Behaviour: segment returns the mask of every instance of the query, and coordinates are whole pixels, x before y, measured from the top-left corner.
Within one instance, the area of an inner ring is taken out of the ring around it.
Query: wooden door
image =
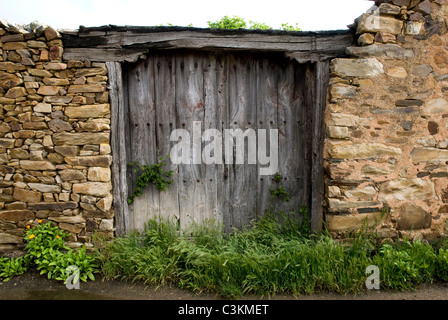
[[[253,220],[263,216],[268,209],[287,212],[297,211],[304,205],[310,207],[312,203],[313,183],[313,153],[320,148],[313,145],[316,123],[313,122],[315,101],[315,64],[300,64],[279,54],[239,52],[167,51],[150,52],[146,59],[123,66],[123,81],[126,110],[122,119],[126,122],[124,134],[127,163],[137,161],[143,164],[155,163],[159,157],[167,156],[177,142],[169,140],[174,129],[184,129],[191,134],[190,163],[174,164],[168,159],[167,169],[174,170],[173,183],[167,191],[160,192],[151,186],[127,208],[127,229],[142,229],[147,220],[158,216],[176,218],[184,228],[192,223],[201,224],[204,220],[211,219],[224,224],[226,230],[247,225]],[[192,138],[195,132],[204,133],[208,128],[223,137],[229,128],[247,133],[255,133],[257,156],[263,138],[270,153],[270,133],[276,131],[278,136],[278,172],[282,178],[276,180],[273,174],[260,176],[260,169],[269,166],[249,158],[249,148],[254,147],[249,136],[244,139],[244,161],[236,161],[236,140],[233,145],[233,162],[225,159],[225,138],[222,139],[222,160],[212,164],[204,164],[204,157],[214,139],[207,140],[207,136],[201,136],[201,140]],[[283,186],[289,194],[289,202],[271,196],[271,189]],[[134,189],[136,175],[127,171],[127,190],[130,194]]]

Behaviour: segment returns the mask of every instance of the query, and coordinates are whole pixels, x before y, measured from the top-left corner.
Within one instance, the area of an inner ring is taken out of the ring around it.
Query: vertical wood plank
[[[313,114],[314,120],[314,124],[312,140],[313,141],[312,158],[312,170],[311,174],[313,183],[312,187],[311,212],[311,230],[318,234],[322,232],[323,210],[324,188],[323,159],[323,150],[325,127],[324,119],[327,99],[327,92],[330,75],[329,61],[316,62],[315,76],[314,83],[315,83],[314,110]]]
[[[303,100],[303,106],[301,109],[301,119],[300,129],[303,133],[303,139],[302,146],[303,154],[301,158],[304,164],[302,173],[303,181],[302,185],[303,187],[303,196],[305,200],[305,204],[307,207],[310,214],[311,209],[312,185],[313,183],[311,173],[312,167],[311,163],[312,143],[313,116],[314,92],[314,75],[311,63],[308,63],[300,66],[298,75],[300,86],[302,90]]]
[[[252,57],[242,54],[229,56],[229,109],[228,128],[234,130],[240,130],[233,133],[241,136],[247,133],[249,137],[243,139],[241,147],[237,145],[237,138],[233,139],[233,155],[232,164],[228,165],[229,191],[229,205],[230,216],[229,227],[240,227],[249,225],[251,221],[255,219],[257,207],[256,202],[256,188],[253,188],[252,181],[257,178],[257,170],[256,161],[252,164],[249,163],[249,149],[256,148],[257,131],[252,129],[256,122],[256,109],[254,105],[256,94],[256,83],[254,75],[256,71]],[[238,159],[241,155],[245,155],[242,159]],[[252,130],[252,138],[250,136]]]
[[[204,73],[207,63],[207,56],[203,53],[192,53],[190,56],[191,61],[190,62],[192,72],[190,80],[190,102],[193,106],[193,120],[199,123],[200,121],[200,126],[197,130],[199,135],[196,149],[192,152],[198,159],[193,158],[194,179],[196,184],[194,191],[194,199],[193,224],[200,225],[209,218],[209,212],[207,212],[207,199],[213,196],[208,194],[208,183],[206,173],[208,166],[202,159],[203,142],[202,141],[202,134],[204,130],[205,114],[206,113],[205,108],[204,77]],[[196,144],[196,142],[193,135],[193,144]],[[192,93],[192,88],[195,93]]]
[[[138,162],[141,164],[153,164],[157,162],[157,150],[155,125],[156,121],[154,93],[154,59],[150,57],[143,61],[139,61],[134,70],[129,77],[129,97],[130,115],[129,113],[131,132],[130,136],[131,142],[131,148],[132,162]],[[159,207],[159,193],[155,186],[151,185],[143,189],[142,195],[135,197],[133,204],[130,207],[133,212],[134,224],[134,229],[143,230],[148,220],[159,216],[160,212]],[[132,181],[136,182],[137,174],[133,174]]]
[[[257,101],[257,123],[258,129],[263,129],[266,133],[266,140],[265,144],[267,149],[264,153],[268,156],[270,149],[269,135],[271,129],[277,129],[278,87],[277,70],[278,66],[270,61],[269,57],[260,57],[258,64],[258,75],[257,80],[258,84]],[[269,207],[272,202],[273,206],[272,208],[275,212],[279,200],[274,199],[271,203],[271,189],[276,187],[271,179],[274,177],[267,175],[258,175],[258,194],[257,198],[258,206],[257,213],[261,218],[269,208]],[[266,167],[269,165],[264,165],[258,164],[258,172],[261,167]],[[258,133],[258,148],[260,145],[260,136]]]
[[[287,213],[300,210],[301,206],[305,204],[302,195],[301,179],[303,163],[302,161],[303,151],[301,148],[301,142],[304,138],[304,132],[300,132],[298,125],[301,119],[299,112],[301,107],[301,96],[296,92],[295,73],[295,65],[294,61],[284,61],[279,69],[278,84],[278,119],[279,141],[279,174],[283,177],[281,182],[272,184],[274,188],[278,186],[283,186],[289,194],[290,198],[290,202],[285,202],[277,201],[279,211]]]
[[[258,137],[257,108],[256,104],[258,95],[257,82],[258,71],[257,66],[257,60],[250,56],[248,56],[241,67],[246,69],[245,80],[247,89],[246,106],[242,127],[243,131],[250,129],[255,132],[255,146],[249,146],[250,141],[246,138],[245,153],[246,154],[245,161],[245,185],[247,192],[247,206],[248,210],[246,220],[241,223],[246,224],[257,219],[258,215],[259,205],[257,201],[258,192],[256,188],[254,188],[254,182],[258,180],[259,176],[258,157],[257,150],[259,135]],[[249,164],[249,149],[250,147],[254,148],[255,156],[255,164]]]
[[[173,164],[168,157],[171,150],[170,133],[175,129],[176,123],[176,109],[175,92],[176,88],[175,77],[175,56],[172,54],[162,54],[158,53],[153,55],[154,59],[155,93],[156,116],[157,122],[155,125],[156,129],[157,155],[158,158],[163,157],[166,164],[165,170],[173,170],[172,183],[167,190],[159,193],[160,205],[160,215],[165,219],[172,219],[179,220],[178,181],[178,166]]]
[[[229,129],[230,84],[229,77],[230,72],[229,61],[229,55],[227,54],[217,55],[217,63],[219,63],[217,74],[219,84],[218,85],[218,108],[221,119],[221,123],[219,128],[223,136],[223,142],[225,129]],[[231,165],[225,163],[225,156],[224,143],[222,149],[222,165],[219,177],[217,190],[220,197],[219,205],[221,208],[223,219],[223,225],[226,232],[232,232],[231,205],[230,195],[232,186],[231,185],[229,177],[229,173]]]
[[[132,226],[129,220],[129,215],[127,203],[128,192],[126,172],[127,174],[126,137],[125,124],[127,121],[127,116],[125,100],[125,85],[123,82],[123,74],[120,62],[107,62],[106,65],[108,71],[109,83],[109,89],[111,108],[111,147],[113,160],[112,165],[112,179],[113,187],[115,227],[116,235],[121,236],[125,234]]]
[[[217,163],[210,164],[206,164],[204,181],[206,189],[206,205],[205,209],[206,217],[211,222],[217,225],[223,225],[223,209],[221,196],[219,187],[222,183],[224,163],[222,161],[222,129],[223,109],[219,107],[219,98],[220,84],[220,74],[221,66],[217,56],[209,53],[205,62],[204,69],[204,133],[208,130],[218,130],[221,137],[217,136],[218,132],[214,132],[210,131],[209,141],[204,141],[204,154],[208,154],[208,156],[212,156],[210,149],[214,148],[213,156],[217,158]],[[218,159],[219,153],[220,148],[221,155]],[[211,148],[206,148],[208,144]]]
[[[178,180],[179,189],[178,189],[180,225],[182,229],[188,228],[191,224],[198,223],[205,214],[205,187],[202,175],[204,168],[204,164],[193,164],[195,148],[193,136],[193,125],[194,121],[203,121],[204,113],[203,88],[202,74],[203,64],[203,58],[199,58],[191,53],[179,53],[176,57],[176,103],[177,115],[176,122],[178,128],[185,129],[190,132],[190,141],[191,145],[190,154],[190,164],[180,164],[178,168],[179,171]],[[201,149],[202,142],[200,145],[195,147]],[[201,160],[197,158],[197,163]]]

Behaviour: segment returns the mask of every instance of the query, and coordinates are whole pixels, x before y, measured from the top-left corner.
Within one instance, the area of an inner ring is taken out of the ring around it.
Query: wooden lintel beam
[[[94,31],[75,34],[63,34],[63,38],[65,50],[64,59],[88,59],[94,61],[135,61],[142,54],[149,50],[156,49],[182,49],[205,50],[236,50],[280,52],[284,52],[290,57],[300,62],[310,62],[321,61],[344,55],[346,48],[352,44],[353,38],[352,33],[297,33],[285,34],[271,33],[230,32],[226,33],[210,31],[170,31],[158,32],[151,29],[146,32],[138,31],[128,30]]]

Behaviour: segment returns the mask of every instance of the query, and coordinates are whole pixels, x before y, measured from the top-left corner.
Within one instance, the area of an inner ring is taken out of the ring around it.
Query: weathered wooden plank
[[[189,98],[190,105],[192,108],[192,115],[194,123],[200,123],[199,128],[192,126],[193,136],[192,135],[193,147],[193,164],[192,168],[194,173],[194,183],[196,184],[194,190],[194,201],[193,222],[198,225],[200,225],[209,218],[209,214],[207,211],[207,198],[209,198],[207,184],[210,182],[206,180],[206,170],[208,166],[202,159],[202,151],[203,147],[202,138],[202,133],[204,129],[205,110],[204,99],[204,71],[207,61],[207,57],[205,54],[191,53],[188,57],[188,63],[190,72],[189,85],[190,89]],[[199,136],[196,142],[196,130]],[[190,90],[193,89],[194,93]]]
[[[119,32],[114,32],[94,31],[86,33],[84,32],[80,32],[77,34],[63,34],[63,39],[67,47],[90,47],[113,48],[121,48],[120,44],[123,33]]]
[[[265,137],[260,136],[260,130],[258,133],[258,148],[260,152],[260,145],[263,140],[266,146],[266,150],[261,150],[265,152],[258,153],[258,170],[269,167],[270,163],[264,164],[261,155],[265,157],[270,157],[270,150],[272,149],[270,143],[270,131],[277,129],[278,87],[278,80],[277,75],[279,66],[266,57],[259,59],[258,68],[258,75],[257,112],[257,123],[258,129],[265,130]],[[258,207],[257,212],[259,216],[263,216],[267,209],[276,211],[277,199],[271,199],[271,193],[270,189],[275,187],[272,179],[272,175],[259,175],[258,184]]]
[[[217,95],[219,115],[221,119],[220,127],[218,127],[223,135],[224,140],[224,130],[229,128],[229,105],[230,101],[229,94],[229,71],[228,55],[220,54],[217,57],[217,76],[218,80]],[[223,225],[226,232],[231,232],[230,197],[229,199],[231,187],[229,177],[229,166],[231,165],[225,163],[225,151],[223,145],[222,150],[222,166],[218,167],[218,185],[217,190],[219,197],[219,206],[223,216]]]
[[[303,151],[301,148],[301,142],[304,138],[304,132],[300,132],[298,125],[300,120],[299,111],[301,107],[301,96],[297,94],[295,79],[295,70],[296,64],[292,61],[283,62],[279,69],[278,82],[278,120],[279,140],[279,173],[282,177],[282,180],[273,184],[273,187],[283,186],[289,194],[290,201],[286,202],[277,201],[277,207],[279,211],[287,213],[300,210],[301,206],[305,204],[302,194],[302,185],[301,172],[304,165],[302,161]]]
[[[107,41],[106,45],[110,45],[118,43],[123,47],[157,43],[165,45],[179,43],[190,42],[191,48],[209,47],[225,47],[229,48],[262,49],[273,46],[271,50],[300,51],[330,49],[334,49],[335,45],[343,43],[352,39],[351,34],[333,34],[329,35],[314,33],[302,34],[298,33],[292,34],[287,33],[280,35],[265,33],[259,34],[235,32],[224,33],[216,33],[211,30],[208,32],[187,31],[177,31],[136,33],[131,31],[120,33],[122,37],[117,37],[114,31],[108,33],[106,37],[115,39]]]
[[[131,30],[124,31],[110,31],[105,34],[87,34],[80,33],[79,38],[69,35],[64,38],[67,47],[84,47],[123,48],[149,45],[152,47],[165,48],[170,47],[196,49],[201,48],[221,48],[287,51],[318,51],[333,50],[337,47],[345,46],[344,49],[352,43],[352,36],[349,32],[341,33],[286,33],[281,34],[271,33],[249,33],[238,30],[229,31],[225,33],[208,30],[197,31],[183,30],[169,31],[161,32],[157,30],[148,29],[144,32],[135,32]]]
[[[176,111],[175,90],[176,86],[175,77],[175,56],[171,54],[164,55],[155,53],[154,58],[155,95],[156,111],[156,147],[157,157],[164,157],[166,164],[165,170],[174,170],[172,178],[173,182],[167,190],[160,193],[160,213],[163,218],[174,219],[179,220],[178,182],[178,166],[173,164],[168,157],[171,150],[170,133],[175,129],[176,121]]]
[[[129,100],[130,112],[129,116],[130,120],[131,134],[130,133],[132,162],[137,162],[150,165],[157,162],[156,146],[155,111],[154,60],[151,58],[138,63],[133,71],[129,76]],[[152,218],[156,218],[160,214],[159,205],[159,192],[152,184],[144,189],[142,195],[134,199],[134,203],[130,207],[133,212],[134,224],[135,229],[143,230],[147,221]],[[136,174],[133,174],[132,182],[136,182]]]
[[[259,209],[259,205],[257,201],[258,191],[254,187],[254,183],[260,177],[258,163],[258,158],[257,149],[259,141],[257,118],[257,111],[256,104],[258,93],[257,83],[258,71],[257,65],[258,61],[250,56],[248,56],[241,67],[247,69],[247,73],[245,78],[247,90],[247,95],[246,99],[247,101],[244,114],[244,124],[242,130],[252,129],[255,133],[256,138],[255,145],[256,146],[252,146],[252,142],[248,141],[245,150],[247,154],[245,161],[245,176],[247,180],[245,183],[247,190],[247,205],[248,211],[246,214],[246,220],[242,220],[242,225],[246,225],[255,220],[259,217],[258,211]],[[251,152],[255,153],[254,159],[255,163],[252,163],[249,157],[249,150],[253,147]]]
[[[116,226],[116,235],[124,235],[132,226],[129,219],[127,200],[128,195],[127,182],[127,159],[126,150],[128,146],[126,145],[125,124],[127,120],[123,80],[121,64],[116,62],[107,62],[106,65],[108,70],[110,94],[111,112],[111,125],[114,129],[111,133],[111,146],[113,159],[112,164],[112,172],[114,204],[114,211]]]
[[[222,153],[222,127],[223,109],[219,107],[219,100],[218,95],[220,83],[220,74],[221,66],[216,55],[209,54],[205,62],[204,71],[204,129],[204,139],[203,160],[206,164],[205,169],[205,176],[204,178],[206,190],[206,205],[205,209],[206,215],[210,222],[219,225],[223,225],[223,209],[221,195],[219,185],[222,185],[223,172]]]
[[[254,66],[256,63],[251,56],[243,55],[236,55],[234,56],[229,56],[228,62],[229,66],[229,109],[228,128],[232,130],[236,137],[229,140],[225,140],[225,145],[232,156],[227,159],[228,166],[229,196],[229,205],[230,223],[229,227],[239,227],[249,225],[250,221],[256,219],[256,190],[253,186],[253,182],[257,177],[257,171],[256,160],[250,156],[256,155],[257,137],[257,132],[251,128],[256,122],[256,108],[252,107],[256,96],[256,85],[255,76],[250,76],[256,73]],[[241,139],[239,138],[247,134],[249,137]],[[230,148],[229,141],[234,145]]]
[[[201,147],[201,142],[196,140],[194,131],[199,128],[194,128],[194,121],[203,121],[203,94],[202,69],[202,61],[198,61],[198,57],[191,53],[187,54],[178,53],[176,57],[176,99],[177,117],[176,119],[177,127],[188,131],[190,135],[190,151],[189,164],[180,164],[178,168],[179,172],[179,187],[178,191],[179,195],[179,205],[180,225],[182,229],[188,228],[192,224],[199,222],[204,215],[205,205],[205,187],[202,180],[201,182],[203,169],[200,163],[200,154],[195,154],[195,150]]]
[[[313,142],[312,137],[314,125],[314,119],[313,115],[314,111],[315,84],[314,69],[314,64],[307,63],[301,66],[301,85],[303,97],[303,101],[302,116],[303,124],[301,128],[305,134],[303,141],[303,147],[304,153],[302,158],[304,162],[303,181],[303,193],[306,200],[306,205],[310,216],[313,209],[311,201],[314,181],[312,181],[312,160]]]
[[[330,71],[329,61],[316,63],[315,78],[314,82],[315,84],[314,107],[313,118],[314,124],[312,140],[313,141],[311,179],[313,182],[312,188],[311,211],[311,230],[316,233],[322,232],[323,210],[324,188],[324,176],[322,168],[324,163],[323,148],[325,134],[325,123],[324,121]]]
[[[94,30],[90,31],[84,30],[77,35],[71,34],[63,34],[65,48],[64,59],[83,59],[88,58],[93,61],[135,61],[138,56],[150,49],[183,49],[230,50],[273,51],[284,52],[302,62],[309,61],[320,61],[324,59],[345,55],[345,49],[353,42],[353,35],[349,32],[320,33],[276,32],[255,33],[238,30],[229,30],[225,32],[205,29],[199,30],[175,29],[171,32],[169,28],[162,31],[156,28],[144,28],[140,30],[121,28],[112,29],[103,33]]]
[[[79,48],[65,48],[63,54],[63,60],[79,60],[83,61],[86,60],[104,62],[136,62],[140,56],[148,50],[123,49],[95,48],[77,47]]]
[[[231,145],[224,139],[224,150],[226,185],[226,206],[228,209],[226,223],[226,227],[231,230],[231,229],[240,227],[240,220],[238,215],[240,211],[239,206],[241,205],[238,201],[238,191],[235,190],[236,186],[236,179],[237,177],[236,172],[235,155],[236,147]],[[227,85],[228,105],[226,106],[227,112],[227,120],[224,130],[233,129],[234,127],[232,123],[235,117],[235,109],[234,107],[237,102],[238,87],[237,78],[236,63],[234,55],[228,55],[226,62],[228,66],[228,78]]]

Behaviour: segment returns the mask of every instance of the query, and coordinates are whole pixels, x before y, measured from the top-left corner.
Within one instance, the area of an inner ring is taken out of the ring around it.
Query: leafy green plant
[[[176,26],[172,23],[169,23],[169,22],[165,24],[160,24],[156,26],[161,27],[167,26],[171,27]],[[185,27],[192,28],[195,26],[191,23],[189,24]]]
[[[65,245],[65,239],[70,235],[62,230],[57,226],[52,226],[50,222],[41,225],[40,220],[38,226],[28,226],[24,236],[24,239],[27,244],[25,248],[26,253],[23,257],[12,259],[0,258],[0,276],[4,281],[8,280],[13,276],[21,274],[27,271],[30,266],[35,266],[40,272],[40,274],[47,274],[49,279],[54,279],[66,282],[70,275],[66,271],[67,267],[71,265],[78,267],[80,279],[85,282],[89,279],[94,280],[94,273],[98,271],[98,267],[95,256],[87,254],[85,246],[82,247],[75,251]]]
[[[273,180],[275,183],[279,183],[281,182],[283,178],[281,174],[280,173],[276,173],[274,176]]]
[[[282,200],[282,201],[289,202],[290,200],[289,194],[283,186],[278,186],[278,187],[270,189],[271,193],[271,198],[278,198]]]
[[[274,29],[267,24],[249,20],[249,25],[244,18],[237,16],[228,17],[230,16],[225,16],[219,20],[213,22],[209,20],[207,23],[209,28],[216,29],[240,29],[263,30]],[[282,23],[280,30],[291,31],[301,31],[297,23],[293,25],[286,23]]]
[[[210,21],[207,22],[209,28],[218,29],[237,29],[241,28],[245,29],[247,25],[246,21],[242,18],[237,16],[228,17],[230,16],[225,16],[219,20],[214,22]]]
[[[94,256],[87,254],[84,246],[75,251],[65,245],[65,239],[70,235],[56,226],[52,226],[50,222],[44,224],[40,224],[29,229],[26,233],[25,239],[28,243],[25,249],[30,260],[34,263],[41,274],[47,274],[48,278],[63,281],[65,282],[70,275],[66,271],[67,267],[71,265],[78,267],[81,280],[85,282],[89,279],[94,280],[95,278],[93,274],[98,267]]]
[[[47,253],[47,252],[57,250],[68,249],[65,245],[65,240],[69,235],[62,230],[56,226],[51,226],[51,222],[44,224],[39,223],[37,226],[27,226],[27,229],[25,233],[24,239],[27,244],[26,249],[28,256],[37,259],[39,259]]]
[[[173,170],[165,171],[166,162],[164,161],[164,157],[161,157],[158,163],[150,165],[142,165],[138,162],[134,162],[129,164],[130,167],[135,167],[134,172],[140,172],[136,180],[136,184],[135,191],[129,196],[127,200],[128,204],[133,204],[134,198],[140,196],[142,193],[144,188],[150,184],[154,184],[158,191],[166,191],[167,187],[169,187],[173,181],[171,178],[173,174]]]
[[[301,31],[301,27],[300,29],[297,22],[295,25],[292,25],[288,23],[282,23],[281,25],[281,29],[287,31]]]
[[[249,22],[250,24],[249,29],[256,30],[268,30],[272,28],[268,25],[267,24],[254,21],[250,20]]]
[[[283,186],[280,185],[275,188],[271,188],[270,190],[272,199],[277,198],[281,199],[282,201],[289,202],[290,200],[290,196],[289,194]],[[273,182],[277,184],[279,184],[283,179],[282,175],[280,173],[276,173],[273,178]]]
[[[20,275],[26,272],[28,268],[28,264],[25,257],[13,258],[9,259],[5,257],[0,257],[0,279],[4,279],[2,280],[7,281],[9,280],[14,276]]]
[[[436,272],[438,279],[445,281],[448,281],[448,250],[445,248],[439,248],[436,263],[437,272]]]

